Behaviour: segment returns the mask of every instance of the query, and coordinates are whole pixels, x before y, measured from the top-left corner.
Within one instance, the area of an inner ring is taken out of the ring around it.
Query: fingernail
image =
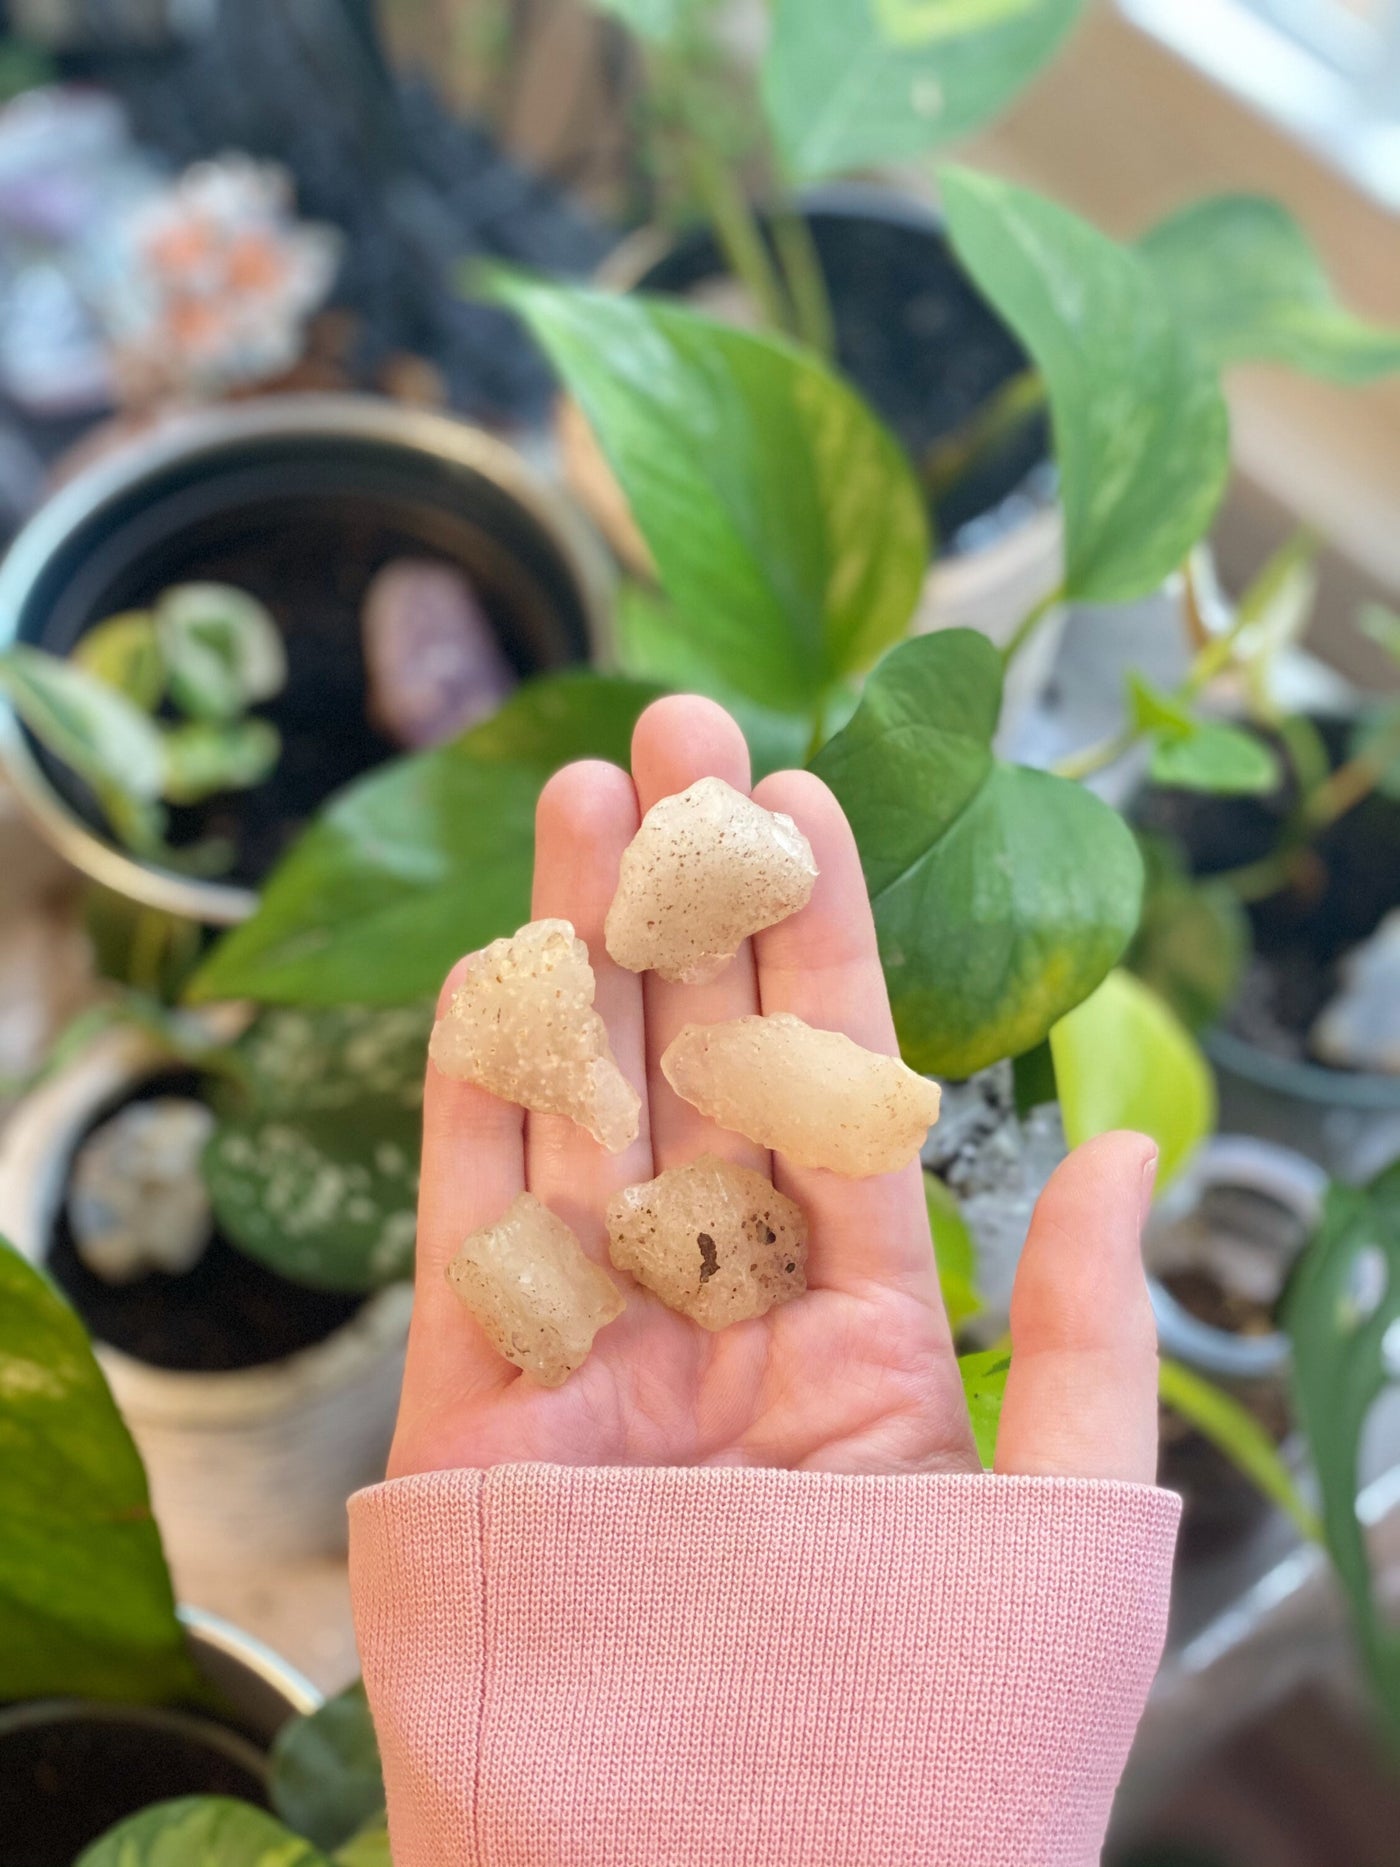
[[[1143,1163],[1142,1173],[1140,1207],[1140,1230],[1145,1229],[1150,1215],[1159,1160],[1159,1151],[1154,1147]]]

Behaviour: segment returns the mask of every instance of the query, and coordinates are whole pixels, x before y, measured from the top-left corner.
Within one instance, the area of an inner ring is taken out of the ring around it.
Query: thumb
[[[1154,1482],[1157,1456],[1157,1338],[1141,1259],[1140,1240],[1155,1177],[1158,1149],[1142,1134],[1108,1133],[1078,1147],[1056,1170],[1037,1203],[1015,1281],[1010,1310],[1012,1353],[996,1454],[997,1472]]]

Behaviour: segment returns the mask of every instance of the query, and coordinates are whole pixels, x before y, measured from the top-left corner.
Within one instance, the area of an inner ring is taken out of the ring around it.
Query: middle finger
[[[771,1167],[768,1151],[734,1133],[722,1131],[674,1093],[660,1069],[660,1056],[686,1023],[704,1024],[759,1013],[759,995],[751,942],[745,941],[733,961],[712,981],[699,985],[672,984],[653,971],[644,975],[648,1084],[655,1172],[688,1163],[706,1151],[767,1175]],[[747,796],[751,778],[748,748],[740,728],[722,707],[699,696],[679,695],[657,701],[640,717],[632,743],[632,769],[640,809],[643,814],[661,799],[682,792],[702,777],[717,776]]]

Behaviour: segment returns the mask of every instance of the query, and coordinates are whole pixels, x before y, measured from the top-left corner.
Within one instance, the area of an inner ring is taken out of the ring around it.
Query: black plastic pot
[[[78,867],[121,894],[214,925],[234,924],[253,911],[258,884],[297,830],[329,793],[393,752],[367,722],[358,610],[375,571],[397,556],[425,554],[459,566],[483,601],[510,661],[521,675],[585,660],[603,637],[607,576],[585,530],[506,446],[462,422],[370,398],[291,396],[213,410],[134,445],[83,473],[42,510],[15,542],[0,572],[0,634],[63,655],[106,615],[148,603],[173,582],[207,577],[242,585],[266,602],[284,632],[290,672],[287,688],[265,711],[283,734],[283,756],[267,785],[174,816],[173,841],[192,840],[212,827],[232,836],[238,865],[227,880],[200,880],[145,865],[114,845],[85,786],[0,708],[0,756],[16,789],[52,842]]]
[[[69,1867],[78,1854],[109,1827],[155,1802],[184,1795],[228,1795],[266,1808],[266,1752],[287,1719],[315,1710],[321,1699],[313,1687],[262,1645],[212,1616],[185,1610],[191,1650],[199,1670],[222,1704],[217,1713],[179,1708],[138,1707],[59,1700],[0,1707],[0,1858],[6,1867]]]

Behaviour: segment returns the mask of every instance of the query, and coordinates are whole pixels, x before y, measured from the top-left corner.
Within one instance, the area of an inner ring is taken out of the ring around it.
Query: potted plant
[[[1400,709],[1393,696],[1353,696],[1350,703],[1290,704],[1275,670],[1311,612],[1311,585],[1306,547],[1296,543],[1265,569],[1226,629],[1237,641],[1226,668],[1236,703],[1270,761],[1270,780],[1252,795],[1186,795],[1163,783],[1148,784],[1132,808],[1154,843],[1158,884],[1140,945],[1141,967],[1183,975],[1207,957],[1207,989],[1193,1009],[1216,1067],[1230,1119],[1311,1155],[1342,1178],[1365,1178],[1400,1150],[1400,1041],[1394,1021],[1400,858]],[[1400,657],[1400,620],[1375,607],[1359,619],[1371,636]]]
[[[175,1559],[218,1564],[342,1549],[345,1497],[381,1473],[393,1427],[409,1316],[423,1048],[429,1021],[426,1010],[267,1013],[236,1038],[228,1013],[194,1026],[133,999],[114,1009],[120,1022],[84,1046],[18,1108],[0,1144],[0,1228],[65,1291],[98,1343],[97,1354],[150,1469],[157,1506]]]
[[[1030,612],[1038,620],[1008,667],[1003,722],[1012,725],[1046,680],[1063,614],[1060,597],[1116,603],[1149,593],[1120,566],[1069,562],[1056,495],[1082,500],[1068,401],[1084,405],[1072,373],[1112,368],[1114,344],[1144,342],[1141,359],[1168,400],[1196,385],[1195,420],[1223,437],[1223,412],[1187,364],[1174,381],[1173,347],[1180,336],[1212,366],[1258,356],[1357,382],[1395,365],[1395,339],[1341,313],[1300,231],[1273,201],[1231,196],[1196,203],[1147,232],[1136,248],[1153,278],[1148,294],[1125,275],[1124,297],[1082,351],[1062,345],[1036,300],[1058,256],[1074,279],[1092,259],[1086,242],[1071,257],[1069,225],[1048,226],[1043,202],[1021,223],[989,178],[947,173],[942,216],[918,200],[850,177],[916,161],[994,117],[1061,48],[1081,11],[1075,0],[1041,0],[1013,11],[844,3],[820,8],[772,0],[758,60],[721,7],[597,0],[638,35],[645,165],[653,224],[624,244],[601,271],[603,286],[674,294],[788,335],[842,369],[905,447],[926,496],[933,561],[914,627],[975,626],[1003,647]],[[633,571],[648,576],[652,560],[585,417],[566,401],[561,426],[572,481]],[[1039,283],[1017,271],[1017,244],[1041,262]],[[997,201],[1003,237],[988,243],[982,210]],[[1207,474],[1197,487],[1203,506],[1217,499],[1221,485]]]
[[[436,655],[440,690],[472,685],[499,693],[520,675],[584,659],[600,642],[606,579],[582,529],[503,445],[465,424],[370,398],[298,396],[212,410],[177,423],[89,468],[46,505],[14,543],[1,570],[0,751],[11,784],[61,853],[111,889],[201,923],[228,926],[252,911],[261,879],[324,796],[425,729],[414,669],[422,654]],[[180,685],[193,654],[219,670],[239,644],[264,637],[269,616],[277,636],[245,692],[222,696]],[[210,584],[224,586],[222,610],[177,623],[193,584],[208,611]],[[138,660],[131,643],[143,615],[163,654]],[[465,716],[449,712],[438,728],[450,734]],[[62,657],[57,684],[47,657]]]
[[[323,1708],[315,1689],[259,1644],[203,1613],[177,1610],[140,1462],[77,1319],[46,1279],[0,1241],[0,1426],[9,1450],[0,1479],[6,1535],[0,1557],[0,1811],[7,1860],[19,1867],[65,1867],[131,1857],[102,1837],[115,1823],[173,1830],[185,1846],[180,1858],[245,1859],[252,1840],[296,1839],[267,1812],[271,1802],[333,1847],[366,1822],[365,1851],[382,1832],[377,1766],[364,1712],[353,1691]],[[328,1858],[307,1842],[278,1856],[311,1865]]]

